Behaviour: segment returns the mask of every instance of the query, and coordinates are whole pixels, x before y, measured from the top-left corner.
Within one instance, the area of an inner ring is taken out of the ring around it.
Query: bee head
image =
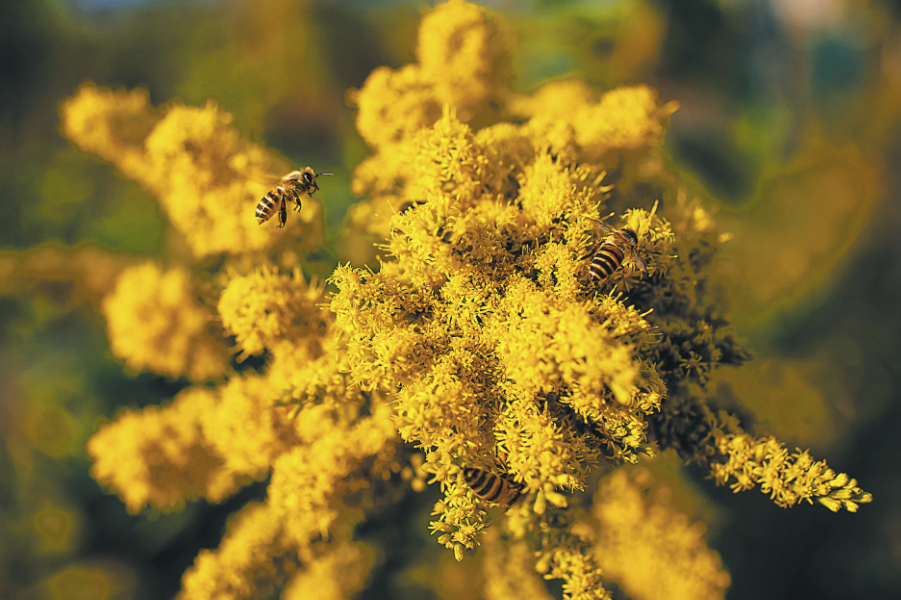
[[[306,170],[302,173],[301,178],[304,184],[311,185],[314,181],[314,176],[312,170]]]
[[[619,231],[629,240],[631,244],[636,245],[638,241],[637,234],[630,228],[624,228]]]

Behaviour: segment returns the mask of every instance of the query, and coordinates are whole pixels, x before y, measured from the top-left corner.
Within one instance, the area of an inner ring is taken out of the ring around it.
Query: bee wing
[[[635,250],[631,254],[631,258],[632,262],[636,264],[644,273],[647,277],[648,273],[648,270],[645,263],[639,254]]]
[[[598,226],[605,235],[609,235],[615,232],[610,226],[600,221],[590,217],[585,217],[597,224]]]

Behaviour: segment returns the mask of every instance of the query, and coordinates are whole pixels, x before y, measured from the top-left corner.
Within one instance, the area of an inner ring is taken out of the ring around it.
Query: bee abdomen
[[[519,497],[522,491],[522,487],[507,477],[499,475],[478,468],[465,468],[463,472],[463,479],[476,496],[483,500],[493,503],[504,505],[510,505]]]
[[[624,252],[613,244],[604,244],[597,252],[589,266],[590,275],[600,283],[605,281],[619,268],[623,261],[624,257]]]
[[[279,204],[280,190],[278,189],[271,190],[261,199],[256,208],[256,217],[262,221],[269,219],[275,212]]]

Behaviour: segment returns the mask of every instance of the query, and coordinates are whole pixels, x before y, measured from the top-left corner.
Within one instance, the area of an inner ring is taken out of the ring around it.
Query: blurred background
[[[711,389],[750,400],[762,434],[771,433],[859,479],[875,500],[855,514],[833,514],[820,507],[778,508],[757,491],[734,495],[691,472],[706,497],[711,546],[720,552],[733,580],[727,598],[901,598],[901,426],[901,3],[897,0],[513,0],[484,3],[505,15],[512,36],[520,92],[555,77],[579,75],[601,89],[627,82],[657,86],[664,101],[679,100],[665,146],[673,162],[717,211],[721,229],[733,233],[718,267],[728,286],[734,324],[757,356],[750,365],[718,375]],[[349,173],[367,153],[344,97],[349,88],[359,87],[373,68],[411,63],[417,23],[429,4],[409,1],[197,0],[11,0],[0,2],[0,517],[0,598],[153,599],[175,596],[181,575],[201,548],[217,546],[226,517],[260,489],[250,488],[220,506],[198,503],[175,515],[131,515],[89,477],[84,443],[97,424],[123,406],[158,404],[186,385],[147,373],[128,375],[110,353],[97,303],[113,268],[91,258],[94,247],[113,251],[125,261],[177,253],[158,205],[144,190],[65,140],[59,132],[59,104],[87,79],[112,88],[146,87],[154,105],[176,98],[201,106],[210,97],[235,116],[236,129],[298,163],[337,173],[320,194],[329,235],[322,263],[346,260],[341,227],[350,203]],[[366,598],[454,598],[453,590],[430,587],[428,570],[387,565]],[[405,554],[443,552],[426,534],[423,514],[420,543]]]

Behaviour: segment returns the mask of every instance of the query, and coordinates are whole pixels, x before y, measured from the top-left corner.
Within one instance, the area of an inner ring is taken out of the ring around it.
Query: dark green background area
[[[723,517],[709,539],[733,577],[728,599],[901,598],[901,390],[901,101],[889,102],[888,55],[901,39],[901,2],[851,2],[839,23],[800,30],[767,0],[536,1],[491,4],[505,16],[514,40],[520,91],[530,91],[548,78],[578,74],[601,89],[624,83],[647,83],[658,88],[664,101],[680,100],[665,146],[675,165],[696,177],[712,205],[731,215],[755,205],[762,181],[792,161],[813,132],[863,149],[886,167],[881,199],[827,282],[766,314],[739,316],[735,325],[761,359],[819,361],[831,375],[821,383],[838,434],[810,447],[814,454],[855,477],[875,498],[857,514],[833,514],[821,507],[778,508],[757,491],[734,495],[691,472]],[[427,4],[403,2],[280,2],[287,20],[306,24],[296,45],[288,35],[283,52],[256,57],[253,51],[261,33],[243,2],[64,2],[60,0],[0,1],[0,252],[24,250],[50,242],[99,244],[111,250],[158,258],[167,252],[165,218],[151,196],[107,165],[77,149],[60,135],[59,106],[84,80],[115,88],[146,87],[154,105],[176,98],[199,105],[211,97],[234,116],[238,130],[292,160],[337,173],[318,197],[325,209],[329,237],[321,261],[341,259],[342,221],[354,199],[349,191],[350,172],[367,153],[344,97],[378,65],[397,67],[412,60],[417,23]],[[0,300],[0,527],[0,597],[41,598],[41,581],[68,565],[108,559],[134,575],[132,598],[151,599],[173,597],[182,574],[201,548],[217,546],[227,515],[265,490],[255,485],[218,507],[201,503],[175,515],[127,515],[121,503],[94,484],[82,445],[99,420],[112,417],[119,408],[161,403],[187,384],[146,374],[128,375],[110,354],[101,317],[70,287],[49,284],[8,291]],[[431,493],[368,522],[361,535],[399,551],[382,559],[366,598],[438,597],[404,570],[442,552],[424,530]],[[53,455],[36,448],[26,459],[11,449],[18,443],[17,420],[24,403],[63,407],[70,421],[48,425],[50,431],[67,431],[75,450]],[[39,499],[54,498],[80,515],[78,543],[61,554],[40,553],[24,526]],[[621,50],[645,32],[657,47],[627,72]],[[637,4],[658,15],[660,31],[635,19]],[[791,224],[802,235],[817,235],[800,222]]]

